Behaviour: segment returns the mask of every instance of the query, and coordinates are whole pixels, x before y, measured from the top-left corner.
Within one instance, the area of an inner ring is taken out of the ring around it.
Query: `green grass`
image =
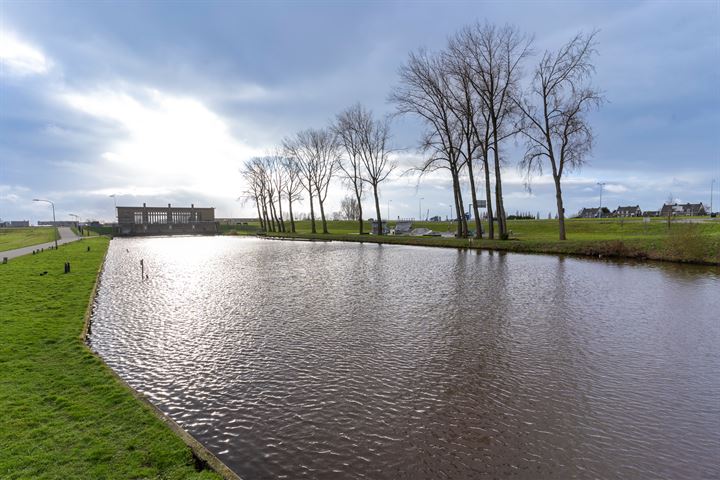
[[[196,472],[190,449],[122,384],[113,375],[109,368],[83,344],[80,336],[90,295],[108,244],[106,238],[94,238],[61,246],[59,250],[20,257],[0,266],[0,435],[0,479],[42,479],[219,478],[209,471]],[[64,261],[71,262],[71,274],[63,274]]]
[[[639,258],[720,265],[720,221],[688,224],[676,218],[668,228],[667,219],[654,218],[647,224],[642,218],[614,219],[570,219],[566,220],[567,241],[558,241],[557,220],[508,220],[511,239],[507,241],[424,237],[362,236],[357,235],[357,223],[349,221],[328,221],[329,237],[335,240],[360,241],[468,248],[480,248],[519,252],[552,253]],[[447,222],[413,222],[413,228],[425,227],[437,232],[455,231],[455,225]],[[297,222],[297,237],[316,238],[329,238],[321,234],[312,235],[309,221]],[[370,225],[366,222],[365,232],[370,231]],[[289,234],[271,234],[278,236],[292,236]],[[391,221],[389,225],[392,229],[396,223]],[[322,225],[318,222],[317,227],[319,232]],[[474,228],[474,222],[470,222],[469,227]],[[483,226],[487,232],[487,222]]]
[[[19,248],[53,241],[57,232],[57,228],[45,227],[26,227],[22,228],[0,228],[0,252]]]

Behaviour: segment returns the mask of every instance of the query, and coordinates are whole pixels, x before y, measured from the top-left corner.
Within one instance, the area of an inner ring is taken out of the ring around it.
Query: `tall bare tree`
[[[517,112],[513,98],[518,90],[522,72],[521,67],[524,60],[530,53],[532,39],[520,33],[517,28],[509,25],[498,27],[494,25],[477,23],[461,30],[454,38],[454,44],[461,53],[473,75],[469,77],[472,87],[482,101],[482,107],[486,111],[490,129],[490,142],[489,149],[493,150],[495,185],[495,201],[500,238],[507,238],[501,176],[501,144],[503,140],[515,134],[513,117]]]
[[[308,194],[310,209],[311,232],[317,234],[314,210],[313,199],[315,195],[314,180],[314,173],[316,169],[316,157],[313,145],[311,130],[305,130],[297,133],[294,137],[288,137],[283,140],[282,144],[286,156],[296,159],[299,176],[303,187]]]
[[[389,145],[390,135],[390,118],[375,119],[372,112],[358,104],[352,117],[353,128],[356,132],[358,141],[358,154],[363,167],[361,177],[363,181],[369,184],[373,191],[378,229],[378,234],[382,233],[382,220],[379,199],[379,186],[381,182],[385,181],[396,167],[396,163],[390,158],[391,150]]]
[[[336,172],[339,160],[341,156],[341,147],[335,134],[330,128],[321,128],[323,129],[310,130],[310,136],[315,157],[313,176],[313,182],[315,186],[321,215],[323,233],[328,234],[327,221],[324,208],[324,204],[328,193],[330,182]]]
[[[296,228],[293,212],[293,203],[302,200],[301,194],[303,187],[300,168],[297,159],[294,157],[283,156],[282,158],[281,165],[285,172],[286,179],[284,192],[287,198],[289,211],[291,232],[295,234]]]
[[[354,194],[358,212],[357,218],[358,222],[358,233],[362,235],[364,227],[363,221],[362,204],[365,182],[362,175],[363,171],[363,165],[360,154],[361,142],[360,133],[356,127],[362,114],[362,108],[360,104],[356,104],[338,114],[333,129],[338,137],[345,150],[347,157],[340,160],[338,166],[346,183],[350,186]]]
[[[542,173],[543,164],[547,162],[551,167],[555,188],[560,241],[566,239],[565,221],[561,184],[563,173],[582,167],[593,145],[593,134],[585,114],[589,109],[598,107],[603,100],[601,94],[587,83],[595,69],[591,59],[595,53],[594,42],[596,31],[587,35],[579,34],[557,51],[546,51],[536,67],[530,92],[524,99],[516,98],[515,103],[522,112],[521,131],[526,140],[527,151],[521,165],[527,172],[528,184],[533,173]]]
[[[400,85],[394,89],[389,98],[396,106],[397,114],[410,114],[419,117],[426,126],[420,145],[422,151],[428,155],[419,169],[421,176],[444,168],[450,172],[453,186],[453,198],[455,203],[457,220],[457,236],[462,237],[467,236],[467,229],[459,177],[464,161],[460,148],[463,142],[461,127],[458,123],[458,118],[452,111],[452,99],[450,91],[451,81],[441,55],[431,54],[424,50],[415,53],[411,53],[408,60],[400,69]]]

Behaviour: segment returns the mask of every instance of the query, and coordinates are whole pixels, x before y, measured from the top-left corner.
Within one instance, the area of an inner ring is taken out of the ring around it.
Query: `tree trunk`
[[[286,231],[285,224],[283,216],[282,203],[282,196],[279,192],[278,197],[278,206],[280,231],[284,232]]]
[[[323,234],[328,234],[327,224],[326,219],[324,212],[324,202],[322,199],[319,189],[317,190],[318,194],[318,200],[320,208],[321,218],[322,224]]]
[[[255,201],[258,215],[258,219],[260,223],[261,230],[263,231],[267,230],[265,228],[265,224],[262,217],[261,213],[259,200],[258,197],[255,197]]]
[[[507,231],[505,223],[505,215],[503,198],[502,193],[502,188],[500,168],[499,143],[497,133],[497,121],[493,117],[493,142],[494,160],[496,191],[496,211],[498,219],[499,234],[501,239],[507,239]]]
[[[471,190],[472,210],[475,220],[476,231],[474,237],[478,239],[483,239],[481,221],[479,214],[479,211],[477,205],[477,198],[471,159],[468,159],[468,171]]]
[[[565,220],[560,180],[560,177],[556,175],[553,175],[555,181],[556,193],[556,199],[558,212],[559,232],[559,240],[566,240],[566,233],[564,220]]]
[[[314,213],[313,198],[312,190],[310,187],[308,190],[310,206],[311,228],[311,233],[315,234],[316,233],[316,226]]]
[[[296,234],[296,229],[294,219],[292,207],[292,197],[288,195],[289,211],[291,228],[291,232]]]
[[[361,196],[356,189],[355,194],[356,192],[356,197],[358,204],[359,219],[358,217],[359,224],[358,226],[359,228],[359,233],[361,236],[364,232],[363,218],[362,209]]]
[[[378,227],[377,232],[378,235],[382,235],[383,233],[382,223],[381,216],[378,191],[377,188],[377,183],[373,183],[373,190],[375,202],[376,209],[376,213],[377,219],[376,217]]]
[[[486,200],[488,223],[488,238],[493,240],[494,236],[494,220],[492,204],[492,193],[490,183],[490,179],[489,162],[487,156],[487,151],[485,151],[483,155],[483,164],[485,172],[485,180]]]

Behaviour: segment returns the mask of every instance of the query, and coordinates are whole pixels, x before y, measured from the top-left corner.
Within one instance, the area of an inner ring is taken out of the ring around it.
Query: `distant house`
[[[17,221],[10,221],[0,222],[0,227],[18,228],[23,227],[29,227],[31,223],[27,220],[19,220]]]
[[[660,211],[652,211],[646,210],[648,211],[644,211],[642,214],[643,217],[656,217],[660,216]]]
[[[584,208],[580,210],[577,216],[579,218],[606,218],[611,216],[612,214],[608,208],[602,206],[602,209],[598,208]]]
[[[675,203],[671,204],[664,204],[660,212],[660,216],[666,217],[669,216],[704,216],[708,214],[705,207],[702,202],[697,204],[685,203],[687,204],[679,204]]]
[[[634,206],[619,206],[613,213],[614,216],[619,217],[638,217],[642,216],[642,211],[638,205]]]

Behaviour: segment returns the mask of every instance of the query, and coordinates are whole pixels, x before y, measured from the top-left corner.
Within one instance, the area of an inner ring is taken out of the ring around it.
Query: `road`
[[[6,257],[9,259],[15,258],[24,255],[31,254],[33,250],[47,249],[54,245],[54,241],[40,244],[29,246],[11,250],[0,252],[0,258]],[[58,227],[58,231],[60,235],[60,239],[57,241],[58,245],[69,243],[83,238],[77,235],[68,227]]]

